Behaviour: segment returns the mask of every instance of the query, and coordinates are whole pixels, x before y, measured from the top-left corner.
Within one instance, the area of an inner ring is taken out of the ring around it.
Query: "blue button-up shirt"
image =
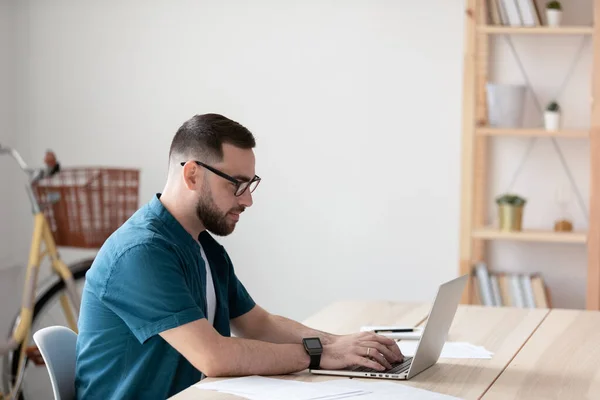
[[[159,193],[139,210],[104,243],[86,277],[78,326],[76,384],[77,397],[83,399],[124,399],[129,398],[164,399],[198,382],[203,375],[158,334],[164,331],[207,316],[205,264],[201,256],[199,241],[208,259],[213,278],[217,303],[214,326],[221,335],[230,336],[230,320],[251,310],[255,303],[235,274],[232,263],[225,249],[206,231],[202,232],[197,240],[190,235],[160,202]]]

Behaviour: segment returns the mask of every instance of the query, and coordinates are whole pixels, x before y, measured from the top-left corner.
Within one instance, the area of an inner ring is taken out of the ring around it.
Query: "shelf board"
[[[539,230],[525,230],[517,232],[504,232],[492,227],[485,227],[487,228],[475,229],[472,234],[473,238],[481,239],[494,240],[526,241],[537,242],[571,243],[578,243],[585,244],[587,241],[587,236],[585,232],[559,232]]]
[[[589,138],[589,130],[567,130],[549,131],[542,128],[521,128],[517,129],[513,128],[502,128],[480,127],[476,129],[476,135],[493,136],[531,136],[554,137],[577,138]]]
[[[549,35],[591,35],[593,32],[593,27],[589,26],[566,26],[554,27],[542,26],[532,27],[510,26],[482,25],[477,27],[480,33],[493,34],[526,34]]]

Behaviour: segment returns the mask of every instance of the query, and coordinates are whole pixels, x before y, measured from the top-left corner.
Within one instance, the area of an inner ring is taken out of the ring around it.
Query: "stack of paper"
[[[466,342],[446,342],[441,353],[440,358],[464,358],[487,359],[491,359],[494,354],[481,346],[477,346]],[[398,345],[403,355],[408,356],[414,356],[417,347],[418,341],[412,340],[400,340]]]
[[[324,387],[332,388],[331,387],[348,390],[361,390],[368,393],[360,395],[352,395],[348,397],[335,397],[335,399],[377,400],[395,400],[400,399],[423,400],[458,400],[459,398],[422,389],[412,387],[399,382],[392,382],[380,380],[373,380],[369,381],[365,380],[349,379],[337,379],[329,381],[315,384]]]
[[[205,390],[211,390],[234,395],[251,400],[337,400],[346,399],[369,400],[388,400],[404,398],[409,398],[413,400],[455,400],[459,398],[409,386],[399,382],[392,382],[380,380],[337,378],[323,382],[314,383],[257,376],[252,376],[207,383],[199,383],[195,387]]]
[[[323,385],[306,382],[257,376],[251,376],[247,377],[235,378],[213,382],[199,383],[194,387],[205,390],[212,390],[239,396],[251,400],[332,400],[364,395],[370,393],[362,389],[355,387],[340,387]]]

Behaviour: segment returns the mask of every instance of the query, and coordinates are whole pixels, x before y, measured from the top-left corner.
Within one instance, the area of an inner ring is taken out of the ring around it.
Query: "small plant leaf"
[[[546,108],[547,111],[551,111],[556,112],[560,111],[560,107],[558,103],[555,101],[553,101],[549,103]]]
[[[499,205],[524,206],[526,203],[526,199],[518,195],[514,194],[506,193],[496,197],[496,203]]]

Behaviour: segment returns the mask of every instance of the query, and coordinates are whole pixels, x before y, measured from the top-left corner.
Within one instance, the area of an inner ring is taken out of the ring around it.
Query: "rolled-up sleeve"
[[[163,331],[206,317],[195,301],[186,282],[184,274],[175,255],[170,251],[151,244],[141,244],[128,249],[119,256],[114,264],[100,296],[101,300],[116,314],[124,321],[140,343]]]

